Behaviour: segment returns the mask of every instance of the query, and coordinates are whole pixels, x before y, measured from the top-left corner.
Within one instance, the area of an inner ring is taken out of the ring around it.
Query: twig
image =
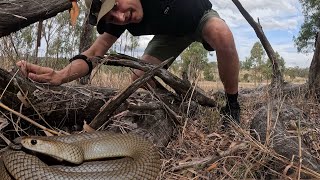
[[[1,107],[6,110],[18,116],[32,124],[45,131],[47,131],[53,134],[58,135],[59,135],[59,133],[53,130],[47,128],[29,118],[18,112],[17,112],[3,104],[4,103],[0,102],[0,107]]]
[[[196,82],[193,87],[191,93],[188,104],[187,111],[187,117],[184,124],[182,132],[182,139],[183,139],[185,132],[189,117],[188,119],[188,117],[191,104],[192,99],[195,89],[197,85],[198,80],[200,76],[198,76],[198,79],[197,77]]]
[[[105,63],[106,65],[121,66],[129,67],[141,70],[145,72],[155,67],[155,65],[153,64],[148,63],[136,58],[131,57],[130,61],[129,59],[128,61],[128,56],[118,55],[110,55],[105,58],[109,60]],[[160,69],[155,72],[155,75],[162,79],[165,83],[171,87],[177,94],[186,96],[189,92],[190,88],[190,84],[182,80],[170,72],[165,69]],[[212,99],[204,93],[198,88],[196,87],[193,98],[196,101],[201,105],[213,107],[217,107],[217,105],[216,101]],[[102,59],[102,60],[97,61],[100,63],[103,59]]]
[[[11,144],[11,141],[7,138],[1,133],[0,134],[0,138],[2,138],[5,142],[7,145]]]
[[[30,104],[33,109],[44,123],[50,128],[53,129],[53,127],[51,127],[51,126],[39,112],[30,100],[27,95],[23,90],[18,83],[15,83],[15,84],[19,89],[23,96],[28,102],[29,106]]]
[[[145,73],[145,74],[137,79],[130,85],[119,93],[119,94],[108,100],[108,102],[102,107],[101,108],[102,110],[96,116],[89,125],[93,128],[95,129],[99,129],[103,127],[105,125],[110,122],[109,118],[110,118],[112,114],[123,102],[126,99],[134,92],[149,80],[154,75],[157,70],[161,68],[165,65],[173,60],[173,58],[169,58],[154,68]]]
[[[225,151],[218,153],[218,155],[215,155],[211,157],[207,157],[201,160],[190,162],[177,166],[172,168],[171,171],[176,171],[187,168],[198,166],[203,167],[207,166],[207,165],[217,161],[222,158],[234,153],[238,151],[246,148],[248,144],[244,142],[243,142],[239,144],[234,146],[231,148]]]
[[[183,124],[182,123],[182,117],[176,114],[167,104],[162,101],[160,96],[158,96],[152,87],[148,84],[147,83],[148,90],[152,92],[152,95],[156,97],[161,104],[165,109],[166,111],[169,115],[174,121],[174,123],[178,124],[179,125]]]
[[[233,125],[232,127],[238,132],[248,139],[251,145],[257,148],[262,152],[270,155],[277,160],[281,161],[286,164],[290,164],[292,162],[285,157],[273,151],[266,146],[262,144],[258,141],[253,138],[249,133],[237,126]],[[317,172],[303,165],[301,165],[301,172],[305,173],[312,176],[317,179],[320,179],[320,173]],[[292,167],[297,170],[299,167],[295,164],[293,164]]]
[[[297,127],[298,134],[298,138],[299,154],[299,159],[297,173],[297,179],[300,179],[301,175],[302,158],[302,149],[301,134],[301,126],[300,117],[298,120],[298,129]]]
[[[0,97],[0,102],[3,96],[10,84],[13,80],[19,71],[19,69],[17,69],[17,70],[12,77],[9,82],[9,84],[8,82]]]

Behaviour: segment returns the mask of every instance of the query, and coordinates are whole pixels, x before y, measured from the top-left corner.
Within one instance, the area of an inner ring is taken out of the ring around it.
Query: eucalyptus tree
[[[132,36],[131,34],[130,39],[130,44],[129,49],[131,53],[131,56],[135,56],[135,51],[139,46],[140,45],[139,42],[139,36]]]
[[[207,67],[208,60],[208,56],[207,58],[208,52],[208,51],[203,48],[202,44],[198,42],[194,42],[187,48],[183,51],[181,55],[182,63],[182,72],[187,72],[187,74],[190,79],[191,80],[195,80],[198,76],[202,75],[200,74],[204,69],[206,65]]]
[[[126,30],[117,40],[112,46],[111,49],[115,52],[126,54],[133,56],[135,51],[139,46],[139,36],[133,36],[130,32]],[[129,53],[130,51],[130,55]]]
[[[260,42],[256,42],[253,46],[250,52],[250,56],[247,61],[252,63],[252,66],[254,74],[255,84],[258,79],[261,83],[262,79],[261,70],[264,63],[264,59],[265,52],[261,43]]]
[[[218,76],[216,75],[218,74],[217,71],[218,67],[217,69],[217,62],[209,62],[209,64],[208,62],[206,66],[205,66],[203,71],[204,79],[208,81],[216,81]]]
[[[246,70],[250,70],[253,66],[253,62],[252,58],[250,58],[246,57],[245,61],[241,62],[241,68],[245,69]]]
[[[261,72],[263,76],[264,77],[268,79],[271,79],[272,77],[272,72],[273,74],[272,68],[272,64],[270,60],[268,59],[262,67]],[[275,52],[276,56],[277,61],[278,59],[279,69],[282,74],[285,72],[285,61],[283,57],[281,57],[281,55],[277,52]]]
[[[320,0],[299,0],[302,6],[304,17],[304,22],[301,27],[301,28],[297,37],[294,37],[294,41],[297,48],[298,52],[305,52],[303,53],[309,52],[314,50],[314,42],[316,33],[320,31]]]
[[[36,33],[35,25],[31,25],[7,36],[1,38],[0,41],[0,47],[1,55],[0,55],[3,59],[1,64],[5,64],[3,65],[8,66],[15,64],[15,61],[20,59],[21,58],[28,60],[34,53],[33,51],[35,46],[35,41],[37,36]]]

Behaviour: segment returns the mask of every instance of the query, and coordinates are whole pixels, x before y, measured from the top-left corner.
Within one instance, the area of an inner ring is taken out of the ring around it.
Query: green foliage
[[[253,60],[250,58],[246,58],[246,60],[241,63],[241,68],[242,68],[246,70],[250,70],[253,66]]]
[[[182,64],[182,60],[176,60],[169,66],[169,70],[175,74],[179,74],[181,65]]]
[[[249,58],[253,63],[254,66],[257,67],[261,66],[263,63],[263,57],[265,54],[262,44],[260,42],[256,42],[253,46],[250,52],[251,52],[251,56]]]
[[[262,67],[262,75],[267,78],[270,79],[272,75],[273,71],[272,73],[272,64],[269,58],[264,65]],[[283,73],[285,70],[285,61],[283,57],[282,58],[278,52],[275,52],[278,65],[279,65],[279,70]]]
[[[265,58],[265,54],[266,54],[261,43],[260,42],[256,42],[252,47],[250,57],[247,57],[245,61],[241,63],[241,67],[246,70],[253,70],[253,74],[252,77],[248,75],[243,76],[244,80],[244,81],[248,81],[252,78],[257,82],[262,82],[263,80],[270,79],[273,72],[271,60]],[[284,57],[283,59],[277,51],[276,53],[276,58],[281,72],[285,71],[285,62]]]
[[[204,79],[208,81],[215,81],[216,79],[215,74],[214,76],[213,70],[217,68],[217,63],[215,62],[211,62],[207,64],[207,67],[206,65],[203,71]]]
[[[253,46],[250,52],[251,53],[249,58],[246,59],[248,59],[247,61],[249,65],[249,62],[252,63],[251,68],[253,68],[254,72],[254,76],[255,82],[260,81],[261,83],[262,79],[262,75],[258,72],[261,72],[264,64],[264,58],[265,52],[261,43],[260,42],[256,42]]]
[[[316,32],[319,32],[320,28],[320,19],[319,21],[320,13],[320,1],[318,0],[299,0],[302,5],[304,17],[305,17],[305,20],[301,27],[300,31],[297,37],[294,37],[294,41],[297,48],[298,52],[305,52],[305,53],[313,50],[314,46],[314,41]]]
[[[208,51],[203,48],[202,44],[198,42],[193,42],[188,48],[182,52],[181,56],[182,62],[182,72],[188,72],[188,77],[193,80],[194,80],[199,76],[201,71],[204,70],[205,66],[207,66],[208,58],[207,59]]]
[[[307,68],[299,68],[297,65],[296,67],[292,67],[286,68],[284,75],[285,73],[285,75],[290,77],[291,80],[295,79],[297,77],[308,78],[309,69]]]

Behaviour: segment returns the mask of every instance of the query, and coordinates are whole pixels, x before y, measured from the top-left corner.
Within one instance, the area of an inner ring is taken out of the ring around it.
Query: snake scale
[[[0,180],[6,180],[17,179],[21,180],[28,179],[51,180],[55,179],[60,180],[75,180],[118,179],[156,179],[160,170],[160,158],[158,153],[152,144],[141,137],[131,134],[117,134],[106,132],[96,132],[92,133],[86,133],[64,136],[41,137],[37,136],[32,137],[24,137],[20,139],[20,143],[24,148],[49,155],[57,159],[72,162],[72,165],[58,165],[50,166],[45,163],[35,156],[27,153],[21,150],[9,150],[5,151],[0,160]],[[114,158],[107,160],[104,158]]]

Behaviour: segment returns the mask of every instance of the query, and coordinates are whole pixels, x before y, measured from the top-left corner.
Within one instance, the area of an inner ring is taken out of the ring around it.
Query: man
[[[96,64],[91,62],[90,58],[96,56],[103,56],[126,29],[133,35],[155,35],[148,45],[142,57],[143,60],[154,64],[158,64],[171,57],[177,57],[187,47],[194,41],[202,42],[205,48],[210,51],[215,50],[217,55],[220,78],[223,82],[227,100],[227,104],[223,111],[223,113],[232,117],[235,121],[239,123],[239,119],[240,107],[237,99],[238,95],[238,87],[239,61],[232,33],[224,21],[219,16],[217,12],[211,9],[212,5],[209,0],[86,0],[87,7],[90,7],[90,13],[89,20],[91,24],[97,25],[97,29],[100,35],[89,49],[71,59],[70,64],[63,69],[58,71],[46,67],[42,67],[22,61],[16,62],[23,74],[36,81],[49,83],[53,85],[59,85],[79,78],[89,73]],[[143,71],[135,70],[135,74],[131,76],[133,80],[142,75]]]

